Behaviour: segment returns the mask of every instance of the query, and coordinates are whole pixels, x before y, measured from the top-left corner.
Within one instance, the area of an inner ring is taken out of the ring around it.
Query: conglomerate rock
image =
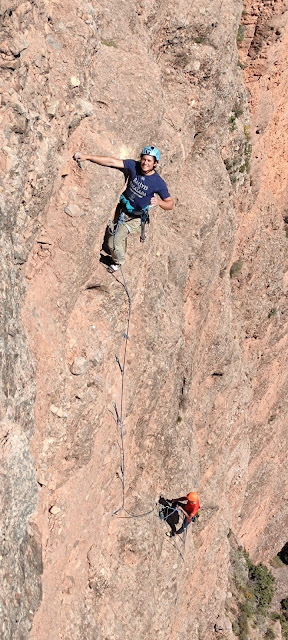
[[[286,97],[287,7],[285,2],[241,2],[237,0],[133,2],[6,2],[2,4],[1,85],[2,142],[0,160],[2,186],[1,249],[2,282],[1,335],[2,415],[1,437],[3,520],[6,530],[2,553],[3,640],[105,640],[149,638],[193,639],[234,638],[229,607],[230,530],[257,561],[268,561],[286,542],[284,524],[287,517],[285,427],[287,419],[287,331],[286,210],[287,174],[283,169],[286,139],[282,125],[287,119]],[[98,260],[107,222],[112,215],[124,182],[121,172],[84,162],[81,169],[71,158],[76,150],[134,158],[147,142],[161,148],[161,171],[176,202],[173,213],[154,209],[144,248],[136,236],[129,238],[126,272],[132,307],[124,383],[125,508],[132,514],[153,513],[134,519],[124,510],[112,515],[122,504],[120,435],[112,402],[120,411],[121,367],[126,340],[128,301],[120,277],[110,274]],[[188,530],[185,550],[178,538],[176,548],[166,537],[154,503],[161,494],[174,498],[195,487],[200,490],[201,520]]]

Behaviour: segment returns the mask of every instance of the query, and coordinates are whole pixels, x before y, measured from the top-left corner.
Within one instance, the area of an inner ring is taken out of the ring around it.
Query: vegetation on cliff
[[[271,621],[269,613],[274,593],[274,586],[275,578],[266,566],[261,563],[257,565],[252,562],[247,551],[243,547],[239,547],[232,550],[230,555],[231,565],[231,587],[233,600],[229,608],[230,616],[232,613],[232,626],[234,634],[241,640],[247,640],[250,635],[250,628],[258,628],[264,638],[273,637],[274,632],[271,628]]]

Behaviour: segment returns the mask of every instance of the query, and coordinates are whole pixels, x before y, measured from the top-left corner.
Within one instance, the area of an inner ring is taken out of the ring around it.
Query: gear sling
[[[146,238],[145,231],[145,225],[150,222],[149,217],[149,205],[140,211],[139,210],[140,215],[135,217],[141,217],[141,230],[140,241],[144,243]],[[128,214],[136,215],[134,214],[139,212],[137,212],[126,197],[122,194],[120,197],[120,204],[124,205],[125,208]],[[117,224],[122,224],[124,219],[122,210]],[[122,220],[121,218],[122,215]]]

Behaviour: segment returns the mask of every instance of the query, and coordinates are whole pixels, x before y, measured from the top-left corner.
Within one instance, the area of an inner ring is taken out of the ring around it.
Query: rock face
[[[231,530],[255,560],[267,562],[286,543],[285,518],[287,391],[287,276],[286,147],[287,3],[277,0],[240,3],[236,0],[133,2],[20,3],[15,0],[1,8],[4,34],[0,52],[3,81],[1,88],[2,134],[0,165],[7,192],[2,198],[1,254],[2,278],[1,333],[2,417],[1,436],[3,519],[6,529],[1,562],[4,602],[2,634],[3,640],[66,640],[167,637],[171,640],[234,638],[229,611],[229,534]],[[110,274],[98,260],[106,226],[123,187],[122,173],[85,162],[80,168],[71,158],[76,150],[132,158],[149,142],[161,148],[161,171],[176,202],[173,214],[154,209],[144,248],[136,235],[128,239],[128,257],[125,275],[131,298],[131,321],[127,341],[128,298],[120,277]],[[155,503],[160,494],[173,497],[199,488],[202,516],[188,531],[185,549],[178,538],[175,547],[165,536],[166,525],[158,518]],[[117,423],[117,411],[121,413],[121,373],[126,348],[122,432]],[[121,477],[123,435],[125,456],[124,493]]]

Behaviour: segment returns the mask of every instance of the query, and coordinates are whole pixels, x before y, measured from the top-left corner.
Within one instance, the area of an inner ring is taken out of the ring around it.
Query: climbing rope
[[[116,361],[119,367],[121,376],[120,412],[118,409],[116,402],[113,402],[113,407],[115,411],[117,425],[118,425],[120,433],[120,448],[121,462],[120,466],[121,472],[122,500],[121,506],[111,514],[119,518],[136,518],[145,517],[152,513],[155,515],[155,508],[149,510],[149,511],[138,514],[134,514],[128,511],[125,506],[125,458],[124,435],[123,429],[124,429],[123,415],[124,411],[124,394],[125,374],[127,347],[127,343],[129,339],[129,332],[131,317],[131,297],[125,277],[122,265],[119,263],[120,270],[123,282],[122,283],[126,293],[128,301],[128,313],[126,331],[123,335],[125,342],[123,361],[122,365],[119,358],[116,354]],[[117,223],[110,232],[113,237],[113,249],[117,258],[117,253],[115,243],[115,238],[120,225],[124,222],[124,214],[121,212]],[[141,222],[141,242],[145,242],[145,221]],[[185,560],[175,541],[171,539],[168,540],[178,552],[183,561]],[[74,155],[74,159],[75,159],[79,168],[82,169],[82,165],[78,157],[77,151]],[[126,515],[123,516],[117,515],[123,511]],[[172,513],[178,511],[176,508],[172,510]]]
[[[137,518],[144,517],[154,512],[154,508],[144,513],[136,514],[130,513],[125,506],[125,456],[124,435],[123,431],[124,427],[123,419],[124,409],[124,396],[125,374],[127,348],[127,344],[129,339],[129,332],[131,317],[131,297],[125,277],[123,268],[118,259],[115,243],[115,238],[118,231],[119,227],[124,221],[124,216],[121,212],[115,228],[110,232],[113,237],[113,249],[118,261],[123,282],[122,281],[128,300],[128,314],[126,327],[126,331],[123,335],[125,342],[123,360],[122,365],[117,354],[116,356],[116,361],[119,367],[121,376],[120,411],[118,408],[116,402],[113,402],[113,406],[115,411],[116,419],[120,434],[120,451],[121,463],[120,467],[121,471],[122,499],[122,504],[112,515],[121,518]],[[117,515],[123,511],[128,515],[122,516]]]
[[[177,551],[183,562],[185,561],[184,557],[175,540],[174,541],[174,537],[172,538],[165,536],[170,544],[172,544],[172,545],[176,551]],[[185,547],[185,543],[182,539],[182,541]]]

